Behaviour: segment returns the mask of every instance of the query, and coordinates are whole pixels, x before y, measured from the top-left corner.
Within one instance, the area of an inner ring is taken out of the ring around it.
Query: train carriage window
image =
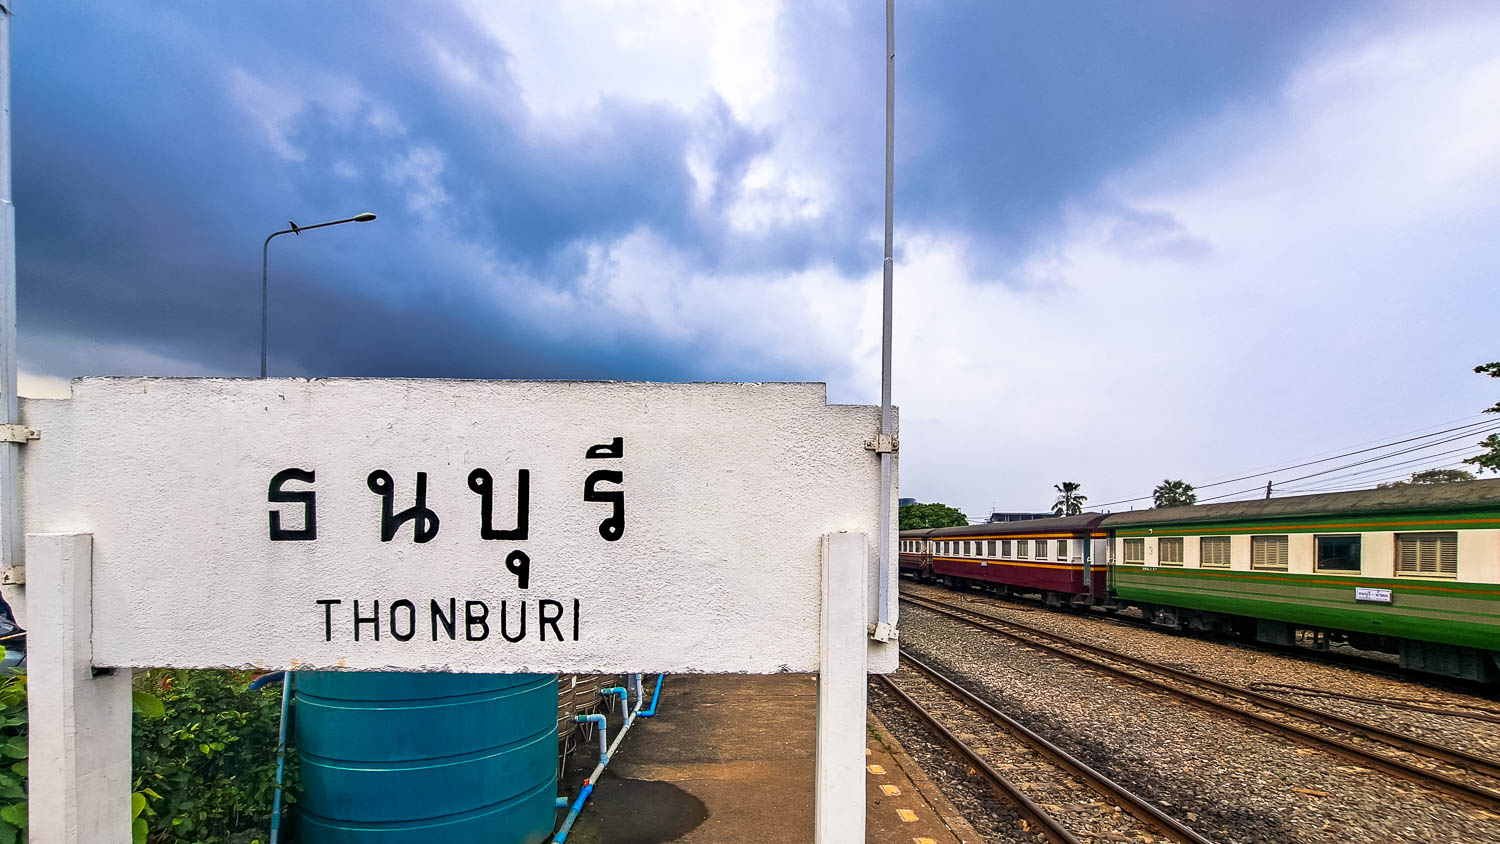
[[[1407,575],[1453,577],[1457,576],[1457,532],[1423,532],[1396,535],[1396,575]]]
[[[987,556],[992,557],[996,556],[996,540],[988,540],[987,551]]]
[[[1056,558],[1059,560],[1068,560],[1068,540],[1058,540]]]
[[[1122,540],[1123,545],[1122,552],[1123,562],[1126,564],[1143,564],[1145,557],[1145,540],[1141,538]]]
[[[962,555],[967,556],[971,555],[971,545],[970,541],[962,541]]]
[[[1353,572],[1357,573],[1361,571],[1361,535],[1345,535],[1341,536],[1316,536],[1316,570],[1320,572]]]
[[[1289,554],[1289,541],[1286,535],[1252,536],[1252,552],[1251,569],[1258,570],[1287,571]]]
[[[1012,557],[1012,540],[1001,540],[1001,557],[1008,558]]]
[[[1183,566],[1184,539],[1180,538],[1163,538],[1158,541],[1158,560],[1160,565],[1169,566]]]
[[[1200,567],[1209,568],[1229,568],[1231,564],[1231,538],[1227,536],[1216,536],[1200,538]]]
[[[1017,552],[1016,556],[1021,559],[1026,559],[1029,555],[1029,548],[1030,544],[1029,540],[1017,540]]]

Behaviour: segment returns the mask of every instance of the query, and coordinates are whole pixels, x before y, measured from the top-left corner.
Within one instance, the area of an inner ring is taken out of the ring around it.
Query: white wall
[[[23,450],[22,496],[25,532],[91,532],[94,537],[94,660],[100,666],[391,668],[464,671],[816,671],[822,535],[853,530],[871,536],[867,606],[875,617],[879,460],[864,444],[878,429],[878,407],[828,406],[819,384],[686,384],[270,379],[78,379],[70,401],[24,401],[21,421],[44,432]],[[280,509],[291,527],[301,527],[301,505],[267,503],[270,477],[291,467],[316,471],[317,540],[269,542],[268,511]],[[393,476],[397,511],[413,505],[416,473],[428,473],[427,504],[441,520],[431,542],[415,543],[410,522],[388,543],[380,539],[382,499],[366,486],[376,468]],[[466,486],[469,471],[488,468],[496,484],[495,528],[512,527],[516,469],[531,471],[530,537],[524,542],[480,539],[479,497]],[[492,633],[482,641],[431,639],[427,602],[484,600]],[[352,601],[368,612],[372,602],[414,601],[418,633],[408,641],[352,635]],[[618,542],[605,541],[597,530],[610,505],[582,501],[584,479],[596,469],[624,472],[625,533]],[[567,636],[575,598],[581,607],[579,639],[538,641],[536,610],[541,598],[562,603]],[[529,606],[528,635],[514,644],[498,637],[500,601]],[[531,557],[530,587],[522,591],[504,561],[517,548]],[[623,459],[585,460],[588,446],[624,437]],[[871,670],[893,670],[896,647],[871,643]],[[316,599],[342,600],[326,615]],[[325,640],[325,617],[334,617],[332,641]]]

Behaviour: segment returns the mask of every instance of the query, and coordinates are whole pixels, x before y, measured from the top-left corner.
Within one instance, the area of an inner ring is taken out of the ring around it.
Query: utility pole
[[[896,446],[893,433],[892,384],[893,285],[894,112],[895,56],[894,23],[894,0],[886,0],[886,79],[885,200],[883,279],[881,410],[881,421],[877,447],[879,455],[882,493],[879,522],[879,554],[880,558],[877,621],[872,637],[880,641],[888,641],[892,635],[889,574],[894,570],[890,535],[892,527],[891,498],[894,492],[892,459]]]
[[[1272,486],[1273,482],[1269,480],[1268,481],[1266,486],[1265,499],[1270,500],[1272,493]]]
[[[0,415],[0,429],[6,433],[0,440],[0,562],[8,576],[23,564],[20,516],[18,497],[19,451],[27,437],[19,422],[17,383],[18,372],[17,347],[15,216],[12,196],[10,66],[10,23],[13,0],[0,0]],[[14,621],[14,617],[8,604],[0,597],[0,611],[6,619]]]

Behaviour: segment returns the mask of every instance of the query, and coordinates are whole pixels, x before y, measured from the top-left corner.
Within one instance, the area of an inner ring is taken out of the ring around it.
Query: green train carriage
[[[1399,653],[1403,667],[1486,682],[1500,677],[1500,479],[1157,509],[1111,515],[1102,523],[1110,532],[1110,590],[1118,603],[1138,606],[1152,622],[1172,628],[1246,633],[1271,643],[1291,643],[1300,629],[1361,648]]]

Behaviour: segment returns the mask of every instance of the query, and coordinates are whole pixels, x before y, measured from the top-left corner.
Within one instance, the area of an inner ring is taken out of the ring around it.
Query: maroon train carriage
[[[1002,594],[1040,594],[1050,606],[1103,604],[1107,597],[1107,533],[1099,527],[1106,515],[1091,513],[1073,516],[1005,523],[996,523],[902,532],[903,550],[907,540],[919,541],[927,552],[931,576],[953,587],[968,588],[977,587]],[[902,566],[922,567],[920,558],[908,563],[903,552]]]
[[[900,574],[909,574],[918,580],[926,581],[932,579],[932,555],[926,536],[936,529],[927,528],[900,532],[898,565]]]

